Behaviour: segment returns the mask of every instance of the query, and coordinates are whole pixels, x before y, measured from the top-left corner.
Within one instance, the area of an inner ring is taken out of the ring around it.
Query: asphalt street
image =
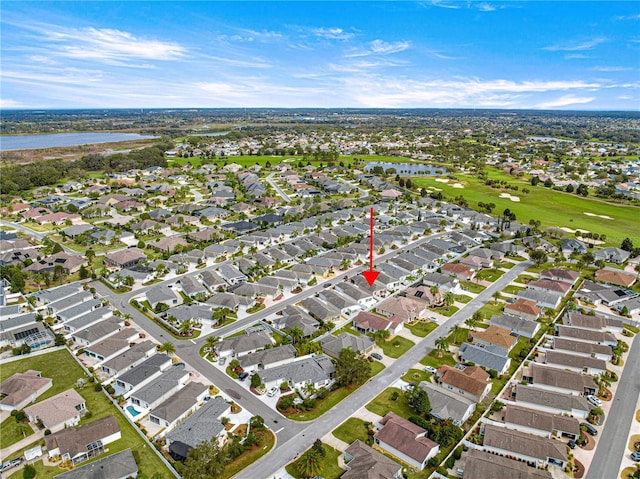
[[[618,473],[623,454],[629,454],[627,447],[628,434],[634,418],[635,408],[640,391],[640,370],[638,366],[640,358],[640,335],[636,335],[630,347],[630,351],[616,392],[613,404],[601,435],[597,440],[597,446],[593,460],[585,479],[614,479],[618,477]]]

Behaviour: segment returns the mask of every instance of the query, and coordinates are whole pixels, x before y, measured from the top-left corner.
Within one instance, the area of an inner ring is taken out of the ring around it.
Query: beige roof
[[[40,377],[40,371],[29,370],[24,373],[17,373],[0,383],[0,395],[7,395],[0,402],[0,404],[10,406],[16,406],[35,394],[41,389],[46,386],[51,386],[52,382],[52,378],[46,378]]]
[[[533,384],[540,384],[567,389],[582,393],[586,387],[594,389],[598,389],[593,377],[574,372],[547,366],[539,365],[532,362],[531,367],[533,379]]]
[[[45,447],[50,451],[59,447],[60,455],[68,454],[72,458],[83,452],[86,452],[86,446],[91,443],[109,436],[120,431],[118,423],[114,416],[107,416],[77,428],[67,428],[53,434],[45,436]]]
[[[471,449],[465,455],[464,479],[471,479],[507,478],[512,479],[552,479],[552,475],[547,471],[542,470],[530,467],[525,463],[477,450]]]
[[[632,285],[637,279],[636,275],[624,272],[625,271],[618,271],[607,269],[601,269],[596,272],[595,276],[596,280],[621,286],[628,287]]]
[[[425,436],[426,430],[395,414],[390,412],[379,423],[384,426],[375,436],[376,438],[418,462],[422,463],[429,454],[433,448],[440,446],[436,443]]]
[[[462,370],[446,365],[442,365],[438,370],[438,375],[442,375],[439,380],[443,383],[448,384],[454,387],[468,392],[474,395],[481,396],[488,384],[489,374],[481,368],[476,366],[469,366]]]
[[[612,347],[602,344],[597,344],[557,337],[553,337],[553,349],[571,351],[578,353],[582,353],[591,354],[595,353],[600,354],[612,355]]]
[[[558,431],[580,435],[580,430],[579,421],[572,417],[535,410],[513,405],[509,405],[504,409],[503,416],[504,422],[518,426],[523,426],[551,433],[554,431]]]
[[[564,294],[568,292],[571,288],[571,284],[563,281],[557,281],[549,279],[539,279],[541,280],[532,281],[527,285],[534,286],[551,291],[558,292]]]
[[[367,445],[359,440],[355,440],[344,452],[354,457],[348,464],[349,470],[341,476],[341,479],[393,479],[401,469],[400,465]]]
[[[549,364],[554,364],[568,367],[581,368],[591,368],[606,371],[606,361],[602,359],[588,357],[552,350],[545,351],[545,362]]]
[[[27,415],[34,418],[39,418],[47,428],[51,428],[80,415],[80,411],[76,408],[85,403],[85,399],[73,389],[68,390],[28,407],[24,410]]]
[[[486,330],[476,331],[471,331],[474,341],[478,341],[478,340],[500,346],[506,349],[510,349],[517,341],[516,337],[512,336],[510,330],[493,325],[490,325]]]
[[[483,445],[486,447],[492,447],[544,460],[548,458],[553,458],[567,461],[567,447],[565,443],[558,440],[544,438],[539,436],[488,424],[485,424]]]
[[[558,336],[562,337],[586,340],[599,343],[608,342],[617,343],[617,340],[614,335],[610,333],[579,328],[559,325],[557,326]]]
[[[518,298],[514,303],[505,305],[505,312],[508,312],[508,310],[518,311],[527,314],[534,315],[538,315],[542,312],[541,308],[537,307],[535,302],[521,298]]]
[[[386,330],[390,328],[395,328],[397,324],[403,322],[398,318],[386,318],[373,313],[362,311],[352,320],[362,329],[382,330]]]
[[[622,328],[623,324],[622,320],[615,318],[593,315],[589,315],[578,313],[574,311],[569,313],[563,317],[563,324],[581,328],[592,329],[606,330],[608,326]]]

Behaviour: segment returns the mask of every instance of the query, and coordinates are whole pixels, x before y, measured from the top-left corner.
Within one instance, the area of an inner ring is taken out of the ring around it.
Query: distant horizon
[[[30,2],[0,2],[0,109],[31,110],[126,108],[267,108],[492,109],[558,111],[640,111],[640,3],[624,1],[580,1],[564,2],[489,0],[363,1],[266,1],[260,2],[238,1],[195,2],[173,1],[127,2],[44,1]]]

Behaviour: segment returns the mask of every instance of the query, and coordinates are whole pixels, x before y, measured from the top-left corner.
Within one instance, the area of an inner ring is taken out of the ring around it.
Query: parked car
[[[325,284],[324,282],[323,288],[328,288],[332,286],[332,283],[330,282],[326,282]]]
[[[583,423],[580,423],[580,427],[584,427],[588,433],[592,436],[596,436],[598,433],[597,429],[592,425],[588,423]]]
[[[588,401],[592,404],[598,407],[602,406],[602,402],[600,399],[593,395],[588,395],[587,398]]]
[[[249,375],[249,373],[245,372],[243,372],[238,375],[238,377],[241,381],[242,380],[246,379]]]
[[[576,445],[577,445],[575,441],[573,440],[569,440],[569,443],[568,441],[567,446],[571,449],[575,449]]]
[[[631,455],[631,457],[634,461],[639,462],[640,460],[640,452],[633,452]]]
[[[278,394],[279,390],[280,389],[276,387],[271,387],[267,393],[268,398],[269,397],[273,397]]]
[[[424,369],[425,372],[428,372],[432,374],[436,374],[437,373],[437,369],[433,367],[429,366],[426,366]]]
[[[381,354],[377,353],[373,352],[375,353],[371,353],[371,357],[372,357],[377,360],[382,360],[383,358],[383,356]]]

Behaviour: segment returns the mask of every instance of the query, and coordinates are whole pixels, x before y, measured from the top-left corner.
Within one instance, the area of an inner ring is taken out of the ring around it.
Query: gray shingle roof
[[[166,354],[155,354],[137,366],[127,371],[119,376],[118,380],[128,384],[134,387],[143,382],[161,370],[162,367],[166,367],[171,360]]]
[[[151,404],[160,398],[169,390],[176,387],[179,384],[185,380],[189,373],[182,368],[171,368],[160,376],[133,394],[132,396],[148,404]]]
[[[138,472],[138,468],[134,457],[130,449],[113,454],[67,472],[54,476],[54,479],[110,479],[128,477],[135,477]]]
[[[204,405],[166,436],[169,442],[174,442],[179,441],[191,447],[195,447],[205,441],[218,436],[224,429],[224,425],[220,422],[219,417],[231,406],[221,397],[217,397],[207,401]]]
[[[176,420],[195,405],[198,403],[198,396],[208,390],[208,386],[200,383],[190,382],[181,389],[150,412],[150,415],[163,419],[170,423]]]

